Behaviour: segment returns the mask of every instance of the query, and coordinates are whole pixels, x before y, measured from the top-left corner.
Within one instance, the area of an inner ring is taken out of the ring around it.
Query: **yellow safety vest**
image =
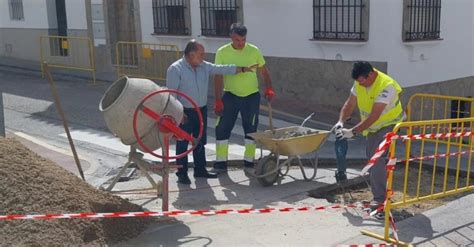
[[[355,87],[358,107],[360,112],[361,120],[367,119],[372,110],[375,100],[386,87],[391,85],[396,89],[397,93],[397,98],[399,93],[403,90],[398,83],[394,80],[385,74],[377,70],[376,70],[378,74],[375,81],[369,90],[365,87],[361,86],[356,80]],[[403,110],[399,99],[397,99],[397,102],[392,109],[386,109],[375,123],[372,124],[368,129],[364,130],[362,134],[366,136],[370,133],[376,132],[377,131],[384,127],[398,123],[402,121],[404,116]],[[389,107],[390,103],[386,106]]]

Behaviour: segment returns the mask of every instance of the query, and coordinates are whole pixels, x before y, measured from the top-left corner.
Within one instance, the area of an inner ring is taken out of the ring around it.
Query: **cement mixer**
[[[131,164],[136,164],[144,174],[149,181],[158,191],[158,195],[163,197],[163,211],[168,211],[168,179],[170,171],[169,160],[183,157],[192,151],[198,144],[203,132],[203,118],[198,106],[190,97],[178,91],[160,87],[150,80],[146,79],[122,77],[111,85],[105,93],[100,102],[99,108],[110,131],[126,145],[130,145],[129,160],[122,168],[106,190],[111,191],[113,187],[118,181],[120,177]],[[175,96],[190,102],[197,111],[200,122],[200,130],[197,139],[178,127],[184,116],[182,105]],[[169,155],[170,139],[185,139],[193,145],[188,150],[176,156]],[[162,164],[143,160],[143,154],[136,151],[136,148],[162,159]],[[148,173],[150,167],[163,178],[161,189]],[[162,148],[162,155],[155,153],[158,148]]]
[[[111,85],[102,98],[100,102],[99,109],[102,113],[107,126],[111,132],[121,140],[123,144],[132,146],[146,152],[145,148],[138,144],[137,138],[135,137],[133,129],[133,117],[136,109],[144,97],[151,92],[166,89],[156,85],[153,81],[146,79],[122,77]],[[164,115],[170,116],[179,124],[183,118],[183,107],[181,103],[168,93],[157,94],[157,95],[146,102],[145,106],[157,113]],[[136,127],[138,134],[145,145],[151,150],[156,150],[162,146],[164,136],[159,134],[159,129],[155,128],[156,122],[152,119],[148,117],[141,111],[137,117],[137,122]]]

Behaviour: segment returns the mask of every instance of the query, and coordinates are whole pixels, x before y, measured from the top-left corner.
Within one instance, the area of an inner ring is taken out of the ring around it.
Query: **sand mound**
[[[42,158],[26,148],[16,140],[8,138],[0,138],[0,215],[11,214],[77,213],[82,212],[114,212],[143,211],[142,207],[131,203],[121,198],[96,189],[84,182],[79,178],[48,160]],[[0,220],[0,245],[37,245],[41,246],[91,244],[95,245],[115,243],[138,235],[153,218],[122,218],[120,219],[65,219],[43,220]]]

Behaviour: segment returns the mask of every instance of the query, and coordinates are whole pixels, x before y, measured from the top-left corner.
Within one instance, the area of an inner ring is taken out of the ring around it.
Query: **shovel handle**
[[[270,129],[273,133],[274,131],[272,119],[273,118],[272,115],[272,109],[271,102],[267,102],[267,103],[269,110],[269,123]]]

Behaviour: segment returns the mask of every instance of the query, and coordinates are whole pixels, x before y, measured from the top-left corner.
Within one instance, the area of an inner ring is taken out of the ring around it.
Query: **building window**
[[[369,0],[313,0],[313,39],[318,40],[364,41],[368,39],[369,17]]]
[[[229,34],[229,30],[232,23],[238,22],[242,22],[241,14],[242,0],[222,0],[218,1],[210,0],[200,0],[201,16],[201,29],[202,35],[207,36],[216,36],[227,37]]]
[[[403,27],[403,40],[406,41],[435,40],[440,39],[440,32],[441,0],[404,0]]]
[[[188,23],[190,14],[189,13],[189,0],[153,0],[152,5],[153,13],[154,33],[157,34],[185,35],[189,35],[189,23]]]
[[[24,20],[24,16],[22,0],[9,0],[10,19],[13,20]]]

